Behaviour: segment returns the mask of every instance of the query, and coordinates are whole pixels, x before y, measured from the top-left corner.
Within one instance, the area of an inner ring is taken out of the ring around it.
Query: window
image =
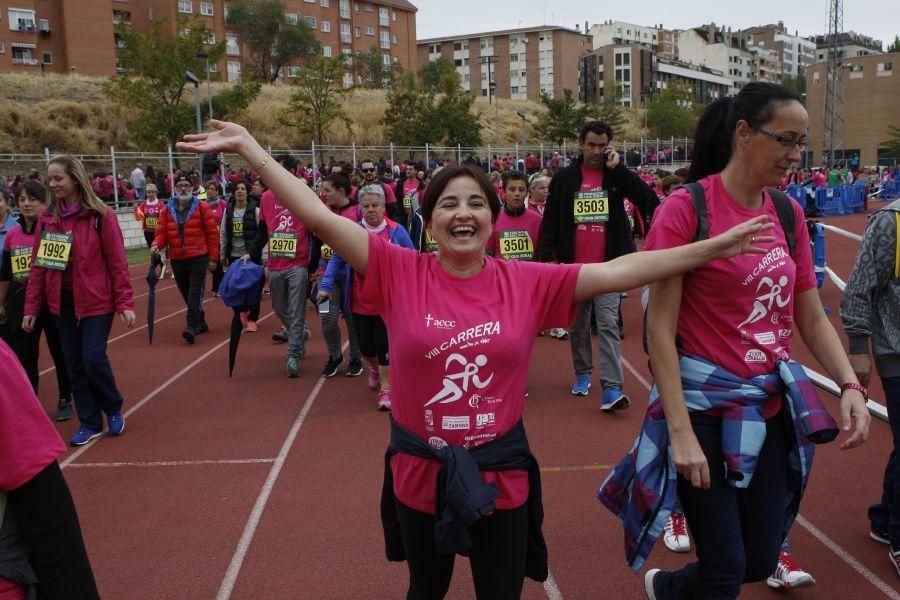
[[[331,28],[330,21],[321,21],[320,26],[321,31],[327,33],[331,32]]]
[[[0,42],[0,53],[5,53],[5,43],[1,41]]]
[[[369,2],[365,2],[363,6],[363,7],[366,12],[372,12],[375,10],[374,9],[373,5]]]
[[[212,45],[216,44],[215,32],[211,31],[206,31],[204,42],[204,43],[208,45]]]
[[[330,0],[320,0],[320,6],[324,8],[329,8],[330,6]]]
[[[323,46],[322,48],[324,58],[325,57],[332,57],[332,47],[330,46]]]
[[[392,36],[392,42],[395,46],[396,45],[399,43],[399,37],[397,33],[393,33]]]
[[[454,59],[454,64],[456,67],[460,67],[463,66],[463,60],[461,59]]]
[[[178,5],[178,9],[179,13],[192,14],[193,12],[192,0],[179,0]]]
[[[359,13],[360,11],[360,7],[358,2],[354,2],[354,12]]]
[[[518,94],[519,92],[519,87],[517,86],[512,86],[511,89],[511,94]]]
[[[41,18],[39,21],[39,30],[42,32],[47,33],[51,32],[49,20],[45,18]]]
[[[353,62],[352,50],[348,49],[342,49],[341,52],[344,58],[344,65],[349,68],[352,68]]]
[[[440,48],[440,44],[432,44],[434,45],[429,45],[429,53],[434,54],[438,54],[441,52]]]
[[[878,63],[877,71],[879,74],[884,73],[890,73],[892,70],[892,62],[888,62],[884,63]]]
[[[383,8],[379,8],[379,24],[384,27],[388,27],[390,23],[389,18],[389,12],[387,8],[381,7]]]
[[[380,33],[380,47],[383,49],[390,49],[391,44],[390,35],[389,31],[381,30]]]
[[[361,36],[361,28],[358,26],[356,26],[355,29],[355,36],[356,38],[360,38]]]
[[[630,53],[626,53],[624,54],[623,55],[623,65],[630,65]]]
[[[11,31],[35,31],[35,11],[31,10],[12,9],[8,9],[9,27]]]
[[[287,24],[293,25],[297,25],[299,20],[298,13],[285,13],[285,20]]]
[[[213,63],[210,63],[209,66],[209,71],[210,73],[214,73],[217,72],[217,64]]]
[[[223,15],[226,22],[227,22],[229,15],[229,6],[227,5],[223,5]],[[151,13],[150,17],[151,21],[153,19],[152,12],[152,8],[150,9]]]
[[[214,16],[214,6],[212,2],[200,2],[200,11],[201,15],[206,16]]]
[[[375,35],[375,31],[374,27],[370,26],[366,26],[365,29],[365,34],[368,36],[373,36]]]
[[[397,20],[397,14],[395,10],[392,10],[392,21],[396,22]]]
[[[31,64],[32,62],[31,49],[12,46],[12,56],[14,64]]]
[[[229,61],[227,64],[227,80],[230,82],[236,81],[240,78],[241,70],[241,66],[239,62]]]
[[[310,16],[306,16],[305,18],[304,16],[304,21],[307,26],[312,29],[316,29],[317,27],[317,21],[316,17]]]
[[[349,23],[340,23],[340,35],[341,43],[352,43],[351,32],[351,27]]]
[[[345,88],[349,88],[353,86],[353,74],[351,73],[345,73],[343,77],[343,87]]]
[[[462,50],[462,43],[460,42],[455,42],[453,45],[453,47],[454,51],[458,51]]]
[[[300,72],[300,66],[290,65],[288,66],[287,67],[287,73],[288,77],[294,78],[298,77],[298,76]]]
[[[43,50],[45,51],[42,51],[42,60],[43,64],[48,65],[52,65],[52,55],[51,51],[47,50]]]
[[[340,0],[339,9],[339,14],[340,18],[345,19],[349,19],[351,15],[350,12],[350,0]]]
[[[510,54],[510,62],[518,62],[518,54]]]
[[[383,65],[386,66],[390,66],[391,62],[391,58],[389,54],[384,54],[383,57]]]
[[[238,36],[235,34],[225,33],[226,49],[226,54],[230,56],[235,56],[240,54],[240,49],[239,45]]]

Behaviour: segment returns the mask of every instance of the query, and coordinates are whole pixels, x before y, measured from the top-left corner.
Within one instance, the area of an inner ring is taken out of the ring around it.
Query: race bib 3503
[[[590,192],[580,192],[576,193],[574,203],[574,223],[597,223],[609,221],[609,210],[607,194],[607,190],[599,190]]]

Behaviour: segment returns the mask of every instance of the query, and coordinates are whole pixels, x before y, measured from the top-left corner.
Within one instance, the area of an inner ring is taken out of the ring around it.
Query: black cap
[[[189,180],[191,179],[184,175],[180,175],[176,177],[175,185],[179,184],[177,183],[185,182],[192,185],[193,187],[193,183]]]

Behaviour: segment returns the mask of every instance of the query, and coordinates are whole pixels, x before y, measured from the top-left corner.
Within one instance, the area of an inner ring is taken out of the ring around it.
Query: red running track
[[[227,331],[231,313],[217,299],[206,302],[211,331],[190,348],[180,339],[184,307],[171,279],[157,287],[155,345],[148,347],[145,329],[130,333],[115,324],[109,351],[128,412],[125,435],[103,439],[63,456],[64,473],[72,489],[102,596],[111,599],[178,598],[314,599],[403,598],[406,566],[385,561],[378,507],[388,422],[362,378],[319,379],[326,356],[315,313],[309,312],[313,334],[299,380],[284,377],[284,348],[269,340],[276,325],[268,300],[264,300],[259,334],[244,334],[234,378],[227,378]],[[634,405],[629,410],[609,415],[599,411],[599,384],[586,399],[569,395],[572,375],[568,342],[537,338],[529,383],[530,396],[526,416],[531,445],[543,468],[547,537],[553,583],[544,586],[527,581],[524,599],[644,598],[641,580],[624,565],[621,525],[594,498],[600,482],[632,443],[646,406],[648,370],[640,342],[641,313],[637,292],[623,302],[625,385]],[[868,540],[867,506],[879,497],[883,467],[891,447],[889,428],[875,421],[870,442],[860,450],[841,452],[834,443],[821,449],[799,523],[790,535],[795,558],[818,579],[816,587],[790,593],[795,598],[900,598],[900,587],[884,546]],[[856,243],[829,234],[829,265],[846,280],[854,258]],[[473,598],[468,562],[459,559],[449,598]],[[668,553],[660,543],[647,564],[673,569],[691,558]],[[839,293],[829,281],[820,292],[839,331]],[[55,407],[55,380],[49,372],[42,380],[41,399],[49,412]],[[828,220],[838,226],[861,234],[864,215]],[[773,598],[765,584],[745,586],[745,598]],[[135,295],[145,294],[144,266],[133,268]],[[794,357],[820,370],[798,341]],[[147,296],[137,298],[139,323],[143,323]],[[68,440],[77,423],[61,423],[59,431]],[[873,398],[884,399],[878,383],[872,386]]]

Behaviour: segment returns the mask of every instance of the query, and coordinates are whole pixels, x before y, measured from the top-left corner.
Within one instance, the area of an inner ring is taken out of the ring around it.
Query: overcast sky
[[[594,24],[609,20],[619,20],[642,25],[662,24],[666,29],[683,29],[714,21],[717,25],[730,26],[735,29],[783,21],[789,32],[796,30],[804,37],[827,32],[828,0],[755,0],[751,2],[730,0],[634,1],[563,0],[559,3],[536,0],[411,0],[419,9],[417,16],[417,38],[421,39],[548,24],[570,27],[587,22]],[[844,28],[881,40],[886,44],[900,32],[900,4],[895,0],[844,0]]]

